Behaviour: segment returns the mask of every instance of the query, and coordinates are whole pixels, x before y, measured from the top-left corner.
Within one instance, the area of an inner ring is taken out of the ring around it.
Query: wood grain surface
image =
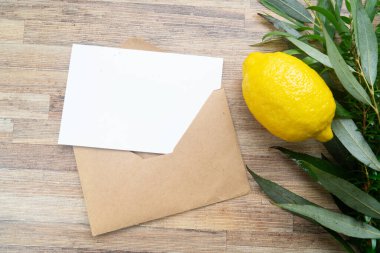
[[[271,29],[256,13],[265,9],[255,0],[52,0],[0,0],[0,252],[283,252],[341,252],[338,244],[319,228],[272,205],[251,179],[252,192],[246,196],[93,238],[90,231],[72,148],[67,146],[58,146],[57,141],[72,42],[108,46],[118,46],[127,39],[134,37],[142,38],[168,51],[221,57],[225,58],[223,82],[245,162],[257,173],[274,181],[319,204],[332,209],[336,208],[328,194],[310,180],[295,166],[269,146],[280,145],[318,155],[324,151],[321,145],[313,141],[295,144],[286,143],[268,134],[250,115],[241,96],[241,65],[245,56],[253,50],[272,51],[283,49],[287,44],[279,44],[258,48],[250,48],[250,44],[260,41],[263,34]]]

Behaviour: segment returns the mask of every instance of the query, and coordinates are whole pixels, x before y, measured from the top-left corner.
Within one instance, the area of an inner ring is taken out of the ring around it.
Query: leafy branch
[[[343,9],[343,0],[318,0],[315,6],[308,0],[304,0],[304,4],[294,0],[258,0],[267,8],[279,16],[277,17],[267,14],[258,14],[273,25],[275,29],[264,36],[260,46],[270,41],[281,39],[287,40],[292,48],[284,52],[298,57],[318,72],[330,87],[333,92],[337,107],[332,126],[335,138],[324,145],[335,161],[313,157],[281,148],[277,148],[292,159],[318,183],[333,195],[342,214],[333,213],[299,197],[281,187],[249,171],[264,191],[279,207],[305,218],[324,227],[343,247],[348,252],[380,252],[379,228],[380,228],[380,152],[380,88],[378,58],[379,58],[380,24],[374,29],[374,17],[380,14],[380,0],[366,0],[363,5],[362,0],[345,0],[347,12]],[[349,241],[338,234],[349,235]],[[345,222],[351,223],[355,226],[348,226]],[[331,221],[331,216],[336,218]]]

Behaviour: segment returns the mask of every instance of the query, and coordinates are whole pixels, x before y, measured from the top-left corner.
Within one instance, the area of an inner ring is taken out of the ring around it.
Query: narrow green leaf
[[[337,163],[339,164],[349,172],[351,172],[353,169],[355,165],[356,160],[350,153],[343,145],[335,135],[333,139],[327,142],[323,143],[324,146],[332,156]],[[346,178],[349,178],[349,174],[348,177]]]
[[[350,32],[348,28],[344,25],[343,21],[341,22],[339,22],[333,13],[326,9],[318,6],[312,6],[307,8],[315,11],[321,14],[329,21],[330,21],[339,33],[348,33]]]
[[[263,36],[262,40],[264,41],[268,39],[270,39],[274,37],[292,37],[292,35],[286,32],[278,31],[272,31],[267,33]]]
[[[334,11],[334,9],[335,1],[329,0],[318,0],[316,6],[326,9],[330,11]],[[324,17],[321,18],[324,19]]]
[[[290,158],[298,165],[308,173],[309,173],[309,169],[308,167],[304,167],[302,166],[302,162],[306,162],[312,164],[317,167],[324,171],[339,177],[344,177],[345,173],[345,171],[341,168],[340,167],[333,164],[326,160],[311,156],[307,154],[296,152],[290,150],[285,148],[276,146],[277,147],[273,147],[289,157]]]
[[[281,41],[282,38],[280,37],[275,37],[268,39],[252,44],[248,46],[254,47],[258,47],[269,43],[273,43]]]
[[[375,253],[376,251],[377,244],[377,240],[376,239],[372,239],[371,241],[372,251],[373,252]]]
[[[336,105],[335,118],[351,119],[352,117],[351,113],[344,108],[341,104],[336,101],[335,100]]]
[[[335,8],[338,13],[340,13],[342,6],[342,2],[344,1],[340,0],[335,0]]]
[[[363,191],[347,181],[333,175],[322,170],[313,164],[303,161],[303,166],[307,167],[313,174],[319,184],[321,185],[328,191],[340,199],[344,203],[348,206],[357,211],[370,217],[380,219],[380,203],[374,198],[367,193]]]
[[[342,6],[342,4],[343,0],[329,0],[331,4],[334,8],[336,14],[339,15],[340,15],[341,10]]]
[[[377,8],[376,10],[377,0],[367,0],[366,2],[365,9],[371,21],[373,21],[374,18],[376,14]]]
[[[280,30],[287,32],[292,35],[296,37],[300,37],[301,35],[298,31],[294,29],[293,25],[287,22],[282,21],[273,17],[269,15],[258,13],[258,15],[262,17],[274,25],[274,27]]]
[[[280,9],[279,9],[275,6],[272,5],[269,1],[270,0],[259,0],[260,3],[268,9],[280,16],[286,19],[294,24],[299,27],[302,27],[303,25],[303,23],[302,23],[297,20],[296,20],[285,13]]]
[[[284,50],[283,52],[289,55],[299,55],[304,53],[300,50],[298,49],[287,49],[289,50]]]
[[[356,18],[357,13],[356,9],[357,9],[356,5],[358,4],[357,1],[358,0],[353,0],[352,11],[350,9],[349,13],[350,11],[352,18],[352,26],[353,30],[357,29],[354,27],[357,25],[355,21],[356,19],[357,21],[357,16]],[[355,44],[358,40],[358,33],[354,31],[353,33],[354,37]],[[351,1],[345,0],[347,5],[347,1],[350,2],[350,8],[351,6]],[[348,9],[348,6],[347,7]]]
[[[327,21],[325,16],[324,16],[319,13],[315,13],[315,20],[318,21],[317,18],[321,22],[317,22],[323,24],[328,32],[331,36],[334,36],[336,30],[333,25],[332,25]],[[332,8],[333,4],[328,0],[318,0],[317,3],[317,7],[330,10],[330,11],[334,11],[333,6]],[[314,34],[321,34],[321,28],[316,24],[318,23],[314,23]]]
[[[342,36],[342,33],[346,33],[350,35],[351,36],[349,28],[345,25],[345,23],[340,14],[341,14],[342,0],[329,0],[330,4],[328,4],[322,5],[321,7],[326,7],[326,5],[327,5],[328,8],[327,9],[335,15],[335,18],[338,24],[338,27],[336,28],[340,33]],[[331,34],[330,35],[332,38]],[[328,0],[324,0],[326,1]]]
[[[338,233],[328,228],[322,226],[323,229],[325,230],[334,237],[335,240],[340,243],[340,245],[344,248],[347,253],[356,253],[356,252],[344,238]],[[319,224],[310,220],[312,222],[319,225]]]
[[[380,238],[380,231],[372,226],[366,223],[358,221],[351,217],[340,213],[335,212],[319,207],[312,205],[285,204],[284,204],[279,204],[278,206],[293,213],[307,217],[313,220],[319,224],[335,231],[351,237],[359,238],[372,239],[372,238],[376,239]]]
[[[351,19],[350,18],[345,16],[341,16],[341,18],[343,21],[344,22],[349,25],[351,24]]]
[[[299,37],[299,40],[307,42],[312,41],[317,41],[317,40],[322,43],[324,43],[324,38],[321,36],[317,34],[306,34]]]
[[[351,7],[350,0],[345,0],[346,7],[349,12],[351,12]]]
[[[247,167],[248,171],[264,192],[266,195],[278,204],[290,204],[295,203],[293,204],[313,205],[317,205],[291,192],[277,184],[270,181],[259,176]],[[352,248],[345,240],[341,235],[334,231],[326,227],[322,227],[335,238],[346,251],[350,253],[356,253]],[[313,220],[308,219],[307,217],[302,217],[307,219],[316,224]]]
[[[303,52],[321,63],[326,66],[332,68],[332,66],[328,56],[325,54],[324,54],[315,48],[304,42],[303,42],[296,38],[289,36],[285,36],[284,34],[283,38],[284,37],[297,47],[303,51]],[[350,71],[355,71],[349,66],[348,66]]]
[[[313,203],[291,192],[277,184],[261,177],[259,176],[247,167],[248,172],[249,172],[267,196],[276,203],[281,204],[287,204],[291,203],[295,204],[299,204],[314,205]]]
[[[371,21],[359,0],[353,0],[351,3],[352,7],[354,27],[355,40],[359,55],[362,68],[367,81],[373,86],[375,82],[377,73],[378,55],[378,48],[376,35]]]
[[[367,104],[371,104],[370,99],[368,95],[364,89],[356,79],[352,73],[351,73],[349,68],[343,58],[340,54],[336,46],[330,37],[327,33],[323,26],[323,30],[326,41],[326,45],[329,58],[332,66],[338,78],[342,84],[345,89],[355,98],[363,103]]]
[[[313,28],[311,27],[305,26],[301,26],[303,27],[299,27],[298,26],[297,31],[313,31]]]
[[[314,64],[319,63],[318,61],[313,58],[309,56],[305,56],[307,57],[302,58],[302,61],[308,65],[309,65],[309,66]]]
[[[361,133],[358,129],[353,120],[349,119],[335,119],[332,124],[332,128],[335,135],[349,152],[353,156],[361,162],[367,166],[375,170],[380,171],[380,163]]]
[[[321,14],[326,18],[332,23],[338,25],[338,22],[337,22],[335,17],[333,13],[332,13],[328,10],[327,9],[320,6],[308,6],[307,9],[315,11]]]
[[[288,40],[297,47],[306,53],[306,54],[315,59],[324,65],[331,68],[332,66],[328,56],[322,53],[318,50],[311,46],[295,38],[290,37],[286,37],[287,41]]]
[[[313,19],[309,12],[307,11],[303,5],[296,0],[265,0],[277,9],[282,11],[291,17],[301,22],[308,23],[313,23]]]

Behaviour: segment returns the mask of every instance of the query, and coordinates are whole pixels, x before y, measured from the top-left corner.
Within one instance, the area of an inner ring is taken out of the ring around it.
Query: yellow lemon
[[[336,106],[334,99],[330,90],[322,78],[315,71],[302,61],[297,58],[281,52],[271,53],[267,53],[253,52],[245,60],[243,64],[243,76],[242,89],[244,98],[249,109],[258,121],[270,132],[274,135],[287,141],[302,141],[310,138],[314,138],[322,142],[330,140],[333,136],[331,128],[331,123],[334,116]]]

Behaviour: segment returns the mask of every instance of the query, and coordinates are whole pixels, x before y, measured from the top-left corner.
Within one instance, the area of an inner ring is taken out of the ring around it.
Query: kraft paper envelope
[[[247,194],[250,189],[227,102],[224,89],[219,89],[212,93],[175,148],[173,153],[163,155],[141,154],[125,151],[80,147],[74,147],[74,151],[89,218],[92,234],[97,235],[160,218]],[[136,49],[159,51],[159,49],[143,41],[134,39],[127,42],[124,47]]]

